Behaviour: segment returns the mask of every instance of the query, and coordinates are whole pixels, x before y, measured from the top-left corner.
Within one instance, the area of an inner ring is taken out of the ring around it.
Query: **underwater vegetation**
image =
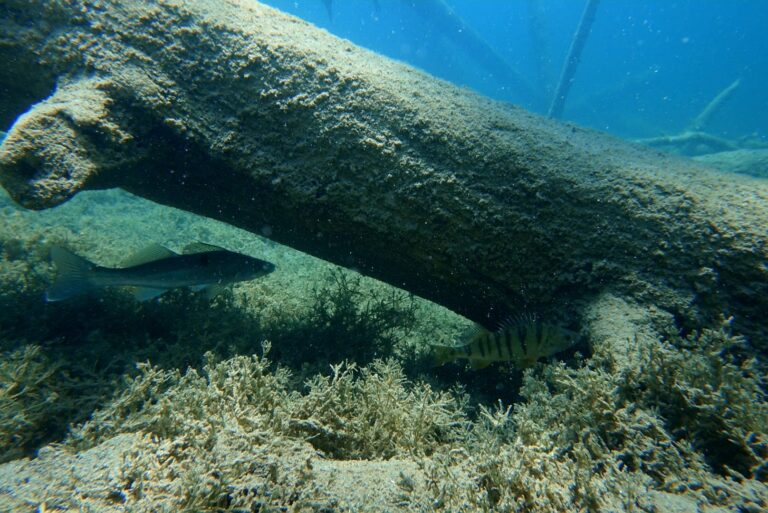
[[[330,364],[346,360],[353,361],[363,365],[375,359],[386,359],[397,351],[401,341],[414,331],[418,318],[419,306],[414,297],[394,288],[374,288],[362,285],[360,276],[334,268],[318,276],[308,295],[310,307],[298,316],[286,316],[270,321],[264,334],[273,342],[274,352],[284,364],[295,366],[305,361],[308,354],[312,356],[312,366],[315,371],[326,370]]]
[[[737,348],[742,341],[722,331],[706,331],[692,338],[663,342],[639,341],[625,360],[600,351],[590,360],[569,368],[561,363],[538,365],[526,372],[519,405],[480,406],[474,416],[460,391],[440,392],[425,383],[408,379],[397,362],[378,360],[363,368],[344,363],[334,366],[330,374],[311,378],[299,389],[292,388],[290,372],[262,356],[236,356],[222,361],[208,353],[203,369],[183,372],[141,364],[138,376],[127,379],[119,392],[66,438],[65,446],[81,453],[115,439],[129,445],[115,488],[125,504],[157,504],[197,511],[221,508],[309,511],[337,505],[342,498],[328,496],[328,463],[349,460],[381,461],[399,469],[397,507],[414,510],[577,511],[654,510],[662,501],[680,495],[692,505],[741,505],[746,511],[763,509],[768,498],[764,485],[767,458],[764,441],[768,410],[758,391],[765,385],[749,363],[721,359],[722,352]],[[708,453],[704,447],[728,441],[735,444],[730,452]],[[709,350],[693,353],[685,346],[695,341]],[[681,429],[679,419],[692,415],[696,418]],[[720,432],[708,428],[712,421],[720,423]],[[372,477],[360,474],[357,487]],[[269,356],[269,342],[262,352]]]
[[[512,511],[629,510],[653,510],[653,490],[682,493],[703,504],[740,504],[746,508],[765,508],[765,486],[751,482],[765,482],[765,428],[768,419],[762,379],[752,366],[721,361],[720,354],[740,341],[722,332],[708,331],[695,338],[709,350],[693,353],[671,342],[639,341],[623,363],[608,352],[597,352],[592,359],[573,369],[557,363],[527,372],[521,392],[524,401],[512,408],[483,409],[466,453],[448,454],[432,463],[436,491],[448,510],[459,507]],[[731,442],[733,451],[707,454],[703,447]],[[713,431],[708,424],[717,418],[730,424]],[[681,427],[679,421],[690,416],[699,417],[685,421],[688,427]],[[458,476],[462,475],[474,478],[472,486]]]
[[[768,421],[764,364],[747,339],[733,333],[732,322],[680,335],[671,316],[613,298],[597,304],[598,320],[582,319],[591,351],[542,360],[524,371],[500,365],[474,371],[457,364],[436,374],[431,365],[435,345],[460,336],[467,322],[415,297],[338,268],[279,255],[280,271],[210,299],[186,290],[174,290],[153,301],[136,302],[128,291],[112,289],[58,303],[44,303],[44,291],[56,273],[47,256],[49,246],[78,240],[71,230],[84,218],[57,212],[58,227],[12,210],[0,231],[2,288],[0,318],[0,440],[2,444],[0,475],[38,476],[13,495],[0,495],[0,505],[22,495],[52,506],[141,511],[285,510],[430,511],[486,510],[505,511],[660,511],[675,505],[684,511],[713,506],[758,511],[768,505],[766,428]],[[93,477],[90,486],[102,491],[85,498],[75,493],[77,482],[53,477],[63,465]],[[234,236],[218,223],[203,221],[208,235]],[[195,224],[190,217],[170,224],[180,235]],[[314,281],[271,282],[306,275]],[[119,199],[92,208],[121,208]],[[98,473],[110,465],[118,480]]]
[[[65,413],[66,406],[58,391],[57,381],[61,376],[56,365],[49,361],[38,346],[25,345],[17,350],[0,354],[0,449],[0,463],[26,455],[30,447],[37,447],[50,437],[50,430],[55,429],[58,435],[62,435],[61,425],[56,430],[57,418]]]

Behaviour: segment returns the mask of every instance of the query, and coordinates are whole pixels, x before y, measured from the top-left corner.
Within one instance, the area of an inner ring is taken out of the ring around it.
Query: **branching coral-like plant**
[[[746,341],[741,337],[730,335],[727,323],[721,330],[706,329],[682,339],[654,344],[635,342],[629,354],[631,364],[622,370],[622,394],[643,405],[657,410],[676,439],[687,440],[704,455],[708,464],[722,474],[736,474],[749,478],[768,480],[768,400],[764,378],[759,371],[754,357],[745,356]]]
[[[214,354],[208,352],[202,373],[191,367],[183,376],[176,370],[168,371],[146,364],[139,364],[140,374],[134,378],[128,378],[122,392],[107,405],[93,414],[92,419],[73,431],[69,442],[78,445],[90,446],[118,433],[127,432],[147,432],[164,438],[185,437],[202,445],[212,442],[219,432],[236,430],[239,435],[255,440],[267,438],[269,430],[279,428],[278,415],[288,396],[287,392],[288,372],[280,369],[271,372],[269,360],[256,356],[238,356],[217,364]],[[270,346],[267,342],[264,347],[267,352]]]
[[[618,356],[606,347],[574,369],[559,363],[538,366],[525,373],[520,402],[513,408],[482,409],[470,437],[457,447],[444,446],[425,465],[434,504],[445,510],[544,511],[655,510],[649,491],[689,495],[691,502],[741,507],[756,511],[768,508],[768,489],[764,483],[767,418],[764,382],[754,361],[742,354],[743,340],[723,330],[706,330],[673,343],[639,336]],[[727,448],[727,454],[710,452],[713,445]]]
[[[616,375],[587,365],[572,370],[559,363],[535,368],[526,372],[522,392],[524,401],[512,409],[484,410],[467,445],[469,449],[462,465],[470,464],[471,469],[465,472],[474,477],[471,494],[467,490],[448,493],[435,485],[435,492],[449,510],[463,507],[504,511],[538,511],[551,512],[601,509],[610,506],[621,510],[642,507],[644,491],[669,475],[684,473],[687,465],[700,470],[701,464],[689,448],[673,443],[660,420],[652,414],[625,401],[618,392]],[[439,475],[446,472],[438,467],[431,469]]]
[[[41,351],[40,346],[26,345],[20,348],[0,355],[0,461],[7,461],[24,455],[38,446],[41,441],[51,436],[52,424],[65,407],[56,387],[56,381],[62,378],[57,374],[58,369],[56,364],[50,362]]]
[[[290,377],[287,371],[274,367],[266,358],[257,356],[238,356],[218,362],[210,355],[202,371],[190,369],[183,375],[175,371],[165,371],[147,364],[140,366],[140,375],[127,381],[125,389],[81,427],[73,430],[68,443],[82,450],[121,433],[140,433],[153,448],[137,451],[134,464],[127,461],[124,471],[125,487],[138,495],[143,486],[152,486],[140,468],[164,469],[161,478],[178,486],[181,478],[188,480],[191,492],[182,494],[184,507],[217,507],[227,503],[235,483],[253,475],[280,488],[272,493],[293,496],[297,491],[281,491],[285,480],[274,476],[268,461],[286,445],[307,442],[328,456],[340,459],[364,458],[369,459],[425,455],[461,437],[467,429],[462,399],[452,393],[435,391],[427,384],[413,383],[406,379],[400,366],[392,361],[377,361],[366,367],[343,363],[334,367],[332,376],[318,376],[308,381],[306,393],[290,390]],[[304,469],[291,479],[308,479],[312,471]]]
[[[392,355],[394,346],[405,336],[413,330],[417,319],[417,304],[413,298],[404,292],[389,288],[365,287],[358,276],[337,269],[329,272],[323,282],[312,290],[309,307],[303,315],[276,323],[268,337],[275,342],[275,349],[282,361],[292,366],[309,361],[321,364],[317,370],[326,369],[327,365],[344,360],[350,360],[363,365],[375,359],[385,359]]]
[[[376,360],[370,366],[360,369],[354,364],[344,363],[334,366],[332,376],[317,376],[309,380],[307,394],[293,397],[288,410],[290,435],[306,437],[317,448],[336,458],[353,459],[388,458],[395,456],[430,454],[440,445],[456,439],[466,421],[461,400],[451,393],[434,391],[427,383],[411,383],[404,375],[401,367],[393,361]]]
[[[183,377],[176,371],[164,371],[146,364],[140,366],[140,375],[127,381],[124,391],[108,405],[94,414],[91,420],[72,432],[70,443],[87,447],[117,433],[142,431],[166,438],[191,437],[204,445],[212,442],[218,433],[226,430],[257,444],[276,436],[305,440],[336,458],[387,458],[398,455],[430,453],[438,446],[456,438],[466,426],[462,400],[452,393],[435,391],[426,383],[413,383],[406,379],[400,366],[393,361],[377,361],[359,370],[355,364],[344,363],[334,366],[332,376],[317,376],[308,381],[306,394],[289,391],[290,375],[285,369],[271,370],[267,359],[256,356],[239,356],[217,363],[211,354],[201,373],[191,368]]]

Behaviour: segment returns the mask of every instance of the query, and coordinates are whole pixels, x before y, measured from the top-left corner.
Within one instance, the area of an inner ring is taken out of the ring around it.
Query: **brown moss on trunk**
[[[711,172],[693,163],[627,144],[602,134],[545,119],[516,108],[495,103],[357,47],[294,18],[251,1],[5,1],[1,7],[3,48],[20,56],[3,66],[0,83],[9,83],[8,104],[18,106],[30,93],[25,84],[9,79],[38,69],[58,83],[57,90],[14,123],[0,149],[0,181],[19,203],[34,208],[51,207],[83,189],[118,186],[153,200],[229,222],[257,233],[267,229],[275,240],[403,287],[480,321],[523,307],[563,311],[606,288],[672,311],[685,327],[713,323],[723,311],[736,316],[736,329],[760,341],[761,315],[768,310],[768,274],[766,244],[768,185],[762,181]]]

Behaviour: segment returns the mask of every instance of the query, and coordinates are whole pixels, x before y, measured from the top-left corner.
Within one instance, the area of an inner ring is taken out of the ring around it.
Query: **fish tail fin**
[[[51,248],[51,259],[57,269],[57,276],[53,283],[46,292],[46,301],[51,302],[64,300],[86,292],[96,287],[91,278],[94,265],[86,259],[77,255],[61,247],[55,246]]]
[[[439,345],[435,345],[433,348],[432,360],[433,367],[440,367],[449,362],[453,361],[455,358],[455,352],[452,347]]]

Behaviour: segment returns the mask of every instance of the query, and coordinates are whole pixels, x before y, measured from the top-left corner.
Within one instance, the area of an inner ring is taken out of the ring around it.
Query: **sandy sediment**
[[[209,458],[206,462],[211,467],[195,466],[187,459],[177,457],[183,450],[178,444],[134,433],[118,435],[95,447],[76,453],[63,447],[47,447],[33,460],[19,460],[0,466],[0,480],[3,484],[0,505],[3,511],[65,510],[110,512],[139,511],[174,511],[185,507],[226,508],[228,501],[235,511],[248,511],[261,507],[268,511],[278,511],[287,504],[295,504],[299,511],[365,511],[369,512],[408,511],[408,503],[401,482],[407,478],[413,483],[423,483],[423,473],[414,461],[338,461],[322,459],[308,443],[273,444],[268,451],[256,447],[248,458],[253,470],[241,479],[222,486],[217,480],[215,463]],[[217,447],[218,456],[227,457],[234,448]],[[198,495],[209,495],[211,499],[206,505]],[[230,495],[230,499],[219,499],[218,495]]]

